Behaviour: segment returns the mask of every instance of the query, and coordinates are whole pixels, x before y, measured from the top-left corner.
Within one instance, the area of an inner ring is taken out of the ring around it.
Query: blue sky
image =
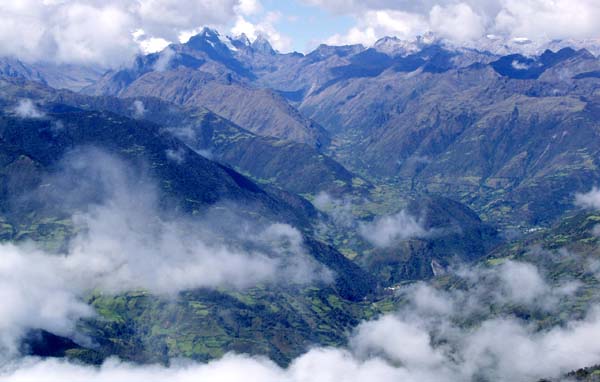
[[[283,34],[291,37],[292,41],[292,50],[301,51],[306,51],[314,48],[331,36],[338,33],[342,33],[351,28],[356,21],[354,17],[347,15],[333,14],[332,12],[316,6],[307,5],[300,1],[294,0],[287,1],[267,0],[263,0],[262,3],[265,11],[274,11],[281,12],[282,18],[276,25],[277,29]],[[259,21],[255,17],[253,21]]]

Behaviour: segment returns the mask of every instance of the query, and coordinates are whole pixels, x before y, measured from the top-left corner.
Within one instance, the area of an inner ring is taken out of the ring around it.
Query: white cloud
[[[166,151],[166,155],[168,159],[173,161],[179,164],[182,164],[185,160],[185,150],[181,149],[175,150],[169,149]]]
[[[443,362],[444,358],[442,353],[431,346],[431,337],[425,328],[421,327],[419,322],[407,322],[389,314],[377,320],[361,324],[356,330],[356,334],[352,339],[352,345],[358,354],[388,354],[392,360],[401,363],[408,369],[430,369]]]
[[[477,39],[483,36],[485,32],[484,20],[482,16],[474,12],[472,8],[467,4],[463,3],[459,3],[446,6],[437,5],[432,8],[429,15],[429,24],[432,31],[441,37],[449,39],[453,41],[461,42],[473,40]]]
[[[237,4],[236,9],[240,14],[248,16],[254,15],[259,13],[263,10],[263,6],[259,0],[240,0],[238,6]]]
[[[379,247],[389,247],[400,241],[412,238],[425,237],[428,233],[418,220],[407,212],[403,210],[394,215],[380,217],[369,223],[364,223],[360,225],[359,232],[363,237],[373,244]]]
[[[249,15],[260,11],[261,5],[258,0],[112,0],[68,0],[54,1],[21,0],[0,2],[0,55],[9,55],[28,61],[50,61],[76,63],[91,63],[107,66],[116,66],[129,63],[133,55],[141,51],[149,52],[156,51],[165,46],[171,41],[177,41],[179,34],[207,25],[225,29],[239,16]]]
[[[3,302],[0,306],[0,354],[15,354],[17,340],[23,335],[26,329],[31,328],[44,329],[59,335],[68,336],[73,335],[75,322],[78,318],[92,316],[92,309],[78,299],[76,295],[72,293],[72,286],[60,271],[64,258],[57,256],[49,256],[30,248],[20,248],[10,244],[1,244],[0,249],[3,258],[0,264],[0,297]]]
[[[416,35],[425,33],[428,29],[428,25],[425,17],[420,15],[408,13],[403,11],[389,10],[368,10],[358,18],[357,25],[344,34],[337,34],[329,38],[326,43],[333,45],[356,44],[370,45],[380,38],[387,35],[399,37],[405,39],[409,39]]]
[[[283,369],[267,359],[231,354],[206,364],[173,360],[170,367],[151,365],[134,365],[111,359],[98,368],[55,359],[42,360],[27,358],[6,364],[0,371],[2,381],[15,382],[42,380],[49,382],[68,381],[100,382],[122,380],[133,382],[171,381],[280,382],[334,381],[357,382],[361,381],[404,382],[443,382],[476,380],[519,381],[538,380],[542,378],[557,378],[569,371],[600,362],[600,313],[592,308],[584,319],[571,321],[564,325],[542,329],[509,316],[485,319],[478,325],[466,327],[456,322],[456,317],[479,317],[466,307],[463,298],[475,299],[482,296],[469,297],[456,291],[448,292],[437,291],[428,286],[421,285],[407,290],[410,303],[402,310],[359,325],[349,339],[349,347],[336,349],[316,347],[292,361],[289,367]],[[485,271],[475,288],[487,290],[482,295],[492,292],[499,285],[488,280]],[[545,293],[553,294],[554,287],[548,286]],[[436,300],[432,304],[425,300]]]
[[[222,216],[213,217],[209,214],[198,220],[187,220],[182,217],[176,219],[163,217],[158,208],[158,195],[154,187],[138,175],[133,173],[120,161],[104,153],[91,151],[66,159],[70,166],[77,166],[77,174],[83,169],[94,177],[92,189],[107,190],[104,203],[88,207],[86,212],[75,214],[73,218],[79,233],[71,242],[66,260],[68,266],[74,269],[82,269],[88,284],[92,282],[106,290],[117,292],[141,288],[157,293],[175,293],[182,290],[204,287],[223,286],[242,288],[261,282],[274,282],[282,280],[301,283],[324,277],[305,254],[300,233],[288,226],[277,224],[262,228],[251,225],[239,217]],[[222,233],[217,230],[215,222],[230,218],[232,225],[227,241],[223,241]],[[82,193],[75,188],[69,191],[79,198]],[[288,266],[295,269],[290,273],[286,270]],[[66,172],[72,171],[67,167]]]
[[[550,288],[545,282],[539,273],[536,267],[530,264],[518,263],[512,261],[508,261],[500,266],[498,274],[509,299],[518,303],[532,304]]]
[[[587,193],[580,193],[576,194],[575,200],[575,204],[581,207],[585,208],[596,209],[600,209],[600,189],[596,187],[593,187],[592,190]]]
[[[175,41],[179,35],[181,31],[194,29],[206,25],[223,25],[229,23],[236,13],[235,9],[248,1],[226,0],[217,1],[213,0],[140,0],[132,3],[131,7],[133,8],[136,15],[140,19],[142,29],[151,36],[164,38],[171,41]],[[248,9],[247,5],[241,8]]]
[[[596,22],[600,17],[600,2],[593,0],[502,0],[502,10],[495,16],[494,28],[513,37],[524,36],[535,38],[559,39],[564,38],[588,38],[597,37],[600,33],[600,25]]]
[[[530,66],[528,64],[515,60],[513,60],[511,64],[512,67],[517,70],[528,70]]]
[[[34,104],[32,100],[28,99],[21,99],[13,111],[16,115],[21,118],[31,118],[33,119],[42,118],[46,115],[39,110],[37,106]]]
[[[110,2],[90,1],[76,2],[72,1],[58,2],[43,2],[35,0],[24,0],[16,2],[0,2],[0,54],[11,55],[27,60],[46,60],[62,62],[92,62],[106,65],[115,61],[123,62],[123,56],[130,57],[137,50],[131,36],[131,27],[134,23],[134,16],[124,8]]]
[[[143,118],[147,110],[146,109],[144,103],[140,100],[135,100],[132,105],[133,114],[134,118],[139,119]]]
[[[329,39],[329,43],[358,43],[371,44],[376,40],[387,35],[410,39],[427,31],[432,31],[447,39],[460,43],[480,39],[491,32],[509,37],[526,37],[547,41],[553,39],[580,38],[596,38],[600,33],[600,25],[596,21],[600,16],[600,2],[593,0],[431,0],[418,1],[370,0],[365,1],[347,0],[303,0],[307,3],[327,9],[335,13],[353,15],[356,19],[356,25],[344,33],[334,35]]]
[[[342,200],[333,197],[326,192],[320,192],[315,198],[313,202],[314,206],[319,210],[328,214],[336,225],[347,228],[351,228],[356,223],[356,219],[354,216],[352,211],[353,207],[352,201],[348,198]]]
[[[163,50],[169,46],[170,42],[166,39],[147,36],[142,29],[137,29],[132,35],[134,40],[140,47],[143,53],[147,54],[159,52]]]
[[[445,300],[460,301],[461,310],[460,314],[467,315],[486,308],[489,304],[480,304],[483,300],[493,304],[513,306],[518,305],[548,313],[556,310],[560,301],[573,295],[580,286],[580,282],[573,280],[567,280],[551,285],[537,267],[529,263],[508,260],[495,267],[488,268],[460,269],[457,273],[460,277],[468,281],[473,287],[469,289],[467,294],[459,293],[453,296],[445,296]],[[548,253],[548,258],[555,255]]]
[[[165,49],[159,53],[159,57],[155,63],[154,64],[153,68],[155,71],[162,72],[168,69],[172,59],[176,54],[175,51],[170,48],[166,48],[168,49]]]
[[[0,244],[0,299],[0,354],[14,354],[19,338],[29,329],[44,329],[56,334],[73,337],[76,323],[80,318],[90,316],[94,312],[81,301],[84,295],[92,290],[114,293],[143,289],[166,298],[184,290],[219,287],[239,289],[266,283],[301,284],[332,281],[332,274],[306,254],[301,233],[291,226],[276,223],[260,227],[231,212],[224,214],[224,210],[236,206],[223,206],[196,219],[164,215],[158,207],[158,195],[152,183],[110,155],[93,150],[67,156],[62,172],[45,180],[55,192],[45,190],[40,196],[46,203],[59,206],[67,211],[78,206],[72,218],[75,234],[64,253],[48,254],[28,244]],[[226,226],[229,232],[221,232],[221,226]],[[90,196],[98,201],[90,203]]]

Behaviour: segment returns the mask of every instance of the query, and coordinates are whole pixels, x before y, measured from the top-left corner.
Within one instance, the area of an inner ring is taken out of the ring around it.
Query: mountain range
[[[71,160],[78,172],[63,177],[65,160],[80,152],[103,152],[98,158],[116,157],[136,174],[145,174],[156,187],[160,202],[151,219],[194,219],[217,214],[219,223],[208,223],[220,239],[251,255],[273,244],[255,243],[256,232],[240,238],[239,233],[279,224],[298,234],[309,264],[328,269],[331,278],[307,285],[301,282],[282,285],[261,282],[248,289],[199,287],[179,291],[175,303],[142,288],[110,294],[94,288],[81,298],[98,314],[78,320],[77,327],[88,341],[44,328],[28,327],[20,350],[29,355],[63,357],[98,365],[111,356],[142,363],[168,363],[177,356],[206,361],[234,352],[266,356],[284,367],[314,345],[348,346],[348,334],[361,323],[408,305],[407,298],[395,291],[426,281],[445,292],[475,289],[468,277],[455,270],[462,266],[497,268],[514,261],[526,261],[548,269],[549,279],[557,284],[567,277],[582,286],[558,315],[507,303],[464,320],[461,327],[473,327],[494,314],[516,314],[542,329],[584,317],[584,307],[600,300],[597,276],[585,268],[598,257],[597,213],[581,210],[576,198],[600,183],[600,61],[597,41],[555,41],[544,47],[525,39],[503,41],[492,35],[472,46],[456,46],[428,34],[409,42],[387,36],[373,45],[321,46],[306,54],[277,52],[265,38],[226,37],[207,27],[185,43],[172,44],[160,52],[137,56],[128,67],[106,70],[97,67],[23,62],[11,57],[0,58],[0,239],[20,245],[31,242],[58,256],[69,250],[82,231],[76,222],[102,199],[93,168],[77,167],[81,160]],[[77,188],[76,202],[64,198],[65,189]],[[569,257],[539,255],[565,250]],[[83,191],[73,185],[86,178]],[[586,379],[592,372],[588,369],[578,372]]]
[[[594,174],[597,149],[588,143],[593,141],[596,117],[598,60],[589,50],[565,48],[530,57],[515,53],[503,56],[473,49],[449,47],[432,37],[419,39],[411,44],[390,38],[380,40],[371,49],[360,46],[331,47],[323,45],[307,55],[276,53],[264,39],[250,44],[247,39],[224,38],[214,31],[206,29],[185,44],[172,45],[163,52],[138,58],[132,68],[108,72],[95,84],[82,90],[85,94],[118,96],[122,98],[155,97],[182,107],[204,107],[256,134],[310,145],[368,181],[379,179],[396,184],[405,192],[442,192],[499,222],[512,226],[538,225],[558,216],[568,205],[574,191],[591,186],[597,181]],[[166,70],[156,70],[156,62],[168,60]]]

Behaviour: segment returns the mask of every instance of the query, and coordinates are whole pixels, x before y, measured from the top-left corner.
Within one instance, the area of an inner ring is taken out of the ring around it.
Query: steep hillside
[[[323,190],[334,194],[349,193],[364,193],[372,186],[365,180],[351,173],[341,165],[310,145],[256,135],[203,108],[188,108],[155,98],[147,97],[123,98],[107,96],[93,97],[65,91],[58,91],[37,83],[24,81],[17,79],[0,80],[4,100],[15,102],[25,99],[32,99],[42,103],[58,102],[87,110],[104,110],[132,118],[146,120],[160,125],[196,151],[215,160],[233,167],[239,171],[264,184],[269,184],[294,193],[315,195]]]
[[[599,61],[585,51],[562,51],[556,54],[547,52],[540,60],[548,63],[536,69],[536,79],[520,79],[491,65],[476,64],[463,67],[450,67],[439,72],[429,71],[422,67],[415,71],[405,72],[388,69],[375,76],[341,80],[302,101],[300,109],[335,132],[332,150],[338,160],[372,179],[379,177],[397,182],[408,192],[426,190],[446,193],[465,202],[491,219],[516,224],[534,224],[550,221],[567,208],[573,192],[598,182],[595,161],[598,149],[594,144],[597,140],[596,90],[598,85],[593,78],[584,81],[577,79],[582,73],[591,73]]]
[[[53,175],[62,169],[62,158],[70,153],[103,151],[122,159],[137,173],[148,171],[159,186],[161,205],[170,216],[178,210],[187,215],[204,216],[212,206],[233,204],[240,218],[252,219],[254,227],[269,222],[287,222],[301,229],[309,227],[316,214],[309,204],[296,197],[276,191],[265,191],[248,179],[232,170],[200,156],[158,126],[148,122],[132,120],[108,112],[86,111],[59,104],[46,105],[44,117],[25,119],[4,113],[0,118],[2,185],[0,200],[3,239],[19,242],[33,240],[52,250],[61,251],[73,235],[70,215],[94,202],[103,192],[94,181],[93,173],[66,177]],[[201,290],[181,296],[181,302],[173,306],[174,311],[164,310],[163,299],[146,293],[133,294],[138,311],[120,310],[121,302],[131,297],[104,295],[91,297],[89,302],[101,315],[97,318],[81,325],[100,346],[92,349],[59,339],[45,338],[51,345],[36,342],[35,334],[25,345],[34,354],[52,354],[53,343],[64,354],[91,362],[112,355],[118,355],[126,359],[146,362],[163,360],[163,355],[209,359],[230,350],[269,355],[282,363],[303,351],[312,343],[342,343],[344,331],[356,324],[362,313],[350,304],[375,291],[375,280],[331,247],[304,235],[303,244],[312,258],[332,271],[333,283],[318,283],[305,290],[295,284],[253,292],[260,301],[273,301],[272,313],[264,312],[265,304],[254,308],[250,299],[229,291],[216,292]],[[239,331],[251,318],[265,336],[257,340],[254,330]],[[73,195],[55,195],[66,186],[65,182],[83,192]],[[313,308],[313,298],[321,298],[328,302],[324,310]],[[215,310],[212,321],[200,320],[208,314],[203,305]],[[215,341],[213,346],[192,347],[195,342]],[[333,326],[317,335],[314,330],[328,323]],[[347,314],[347,322],[336,321],[340,314]],[[331,310],[330,303],[337,311],[332,317],[324,312]],[[76,171],[80,162],[75,155],[72,162]],[[171,323],[171,314],[184,315]],[[145,331],[156,326],[162,326],[162,331]],[[177,340],[167,333],[173,330],[177,333]],[[286,325],[280,310],[285,310]],[[107,160],[102,155],[95,160]],[[226,218],[220,223],[226,228]],[[182,160],[172,157],[175,152]],[[274,338],[283,338],[281,344]],[[135,328],[131,335],[124,334]]]
[[[411,229],[417,232],[403,240],[399,240],[381,245],[361,246],[356,260],[376,276],[381,284],[388,286],[409,281],[426,280],[444,273],[447,268],[462,263],[474,263],[485,257],[490,250],[502,242],[496,230],[491,226],[482,222],[475,212],[457,202],[440,196],[423,196],[415,200],[410,201],[405,210],[406,216],[413,216],[419,227]],[[390,228],[380,224],[377,230],[381,233]],[[403,229],[408,231],[412,228],[408,225]],[[401,225],[402,221],[395,224]]]

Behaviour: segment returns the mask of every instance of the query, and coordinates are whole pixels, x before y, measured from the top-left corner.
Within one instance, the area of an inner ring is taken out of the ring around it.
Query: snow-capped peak
[[[434,43],[439,40],[433,33],[429,32],[425,34],[418,36],[410,40],[404,40],[396,37],[385,36],[374,43],[373,48],[378,51],[392,56],[403,56],[418,52],[425,47]]]

